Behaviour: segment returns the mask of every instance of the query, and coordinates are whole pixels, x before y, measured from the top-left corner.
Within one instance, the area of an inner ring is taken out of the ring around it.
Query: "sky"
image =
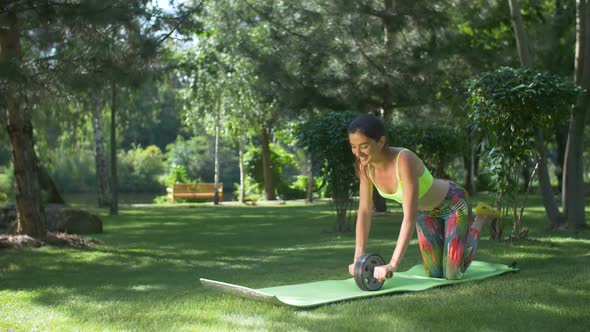
[[[179,1],[177,0],[152,0],[152,2],[156,3],[157,6],[168,12],[171,11],[172,7],[171,8],[170,2]]]

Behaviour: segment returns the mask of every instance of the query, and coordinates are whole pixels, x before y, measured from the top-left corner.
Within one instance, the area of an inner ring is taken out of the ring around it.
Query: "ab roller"
[[[356,263],[354,269],[354,278],[357,285],[360,289],[370,291],[375,291],[380,289],[383,285],[385,281],[380,281],[374,278],[373,274],[375,266],[385,265],[385,261],[380,255],[376,254],[367,253],[362,256]],[[387,278],[391,278],[392,274],[390,271],[387,275]]]

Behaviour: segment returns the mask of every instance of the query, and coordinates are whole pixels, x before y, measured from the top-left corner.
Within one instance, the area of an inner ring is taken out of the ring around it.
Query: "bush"
[[[252,201],[265,200],[265,198],[262,187],[250,177],[246,177],[244,181],[245,191],[245,195],[244,200],[248,201]],[[239,200],[240,184],[238,183],[234,183],[233,200]]]
[[[423,161],[435,177],[449,178],[446,169],[451,164],[452,160],[457,158],[462,157],[465,144],[466,133],[459,129],[433,124],[428,125],[408,123],[401,123],[387,126],[389,145],[405,147],[416,153]]]
[[[127,151],[119,150],[117,158],[118,189],[123,192],[155,192],[163,190],[159,180],[164,172],[164,155],[157,146],[153,145],[144,148],[136,146]],[[90,148],[75,150],[64,148],[58,148],[47,152],[47,160],[53,161],[48,166],[49,173],[61,192],[89,192],[95,190],[97,181],[96,177],[95,158],[94,150]]]
[[[336,231],[346,231],[350,229],[347,223],[347,212],[352,205],[352,197],[358,192],[358,183],[353,166],[355,161],[348,138],[348,125],[360,114],[351,112],[329,112],[310,120],[304,123],[297,128],[298,145],[308,150],[314,158],[322,164],[321,176],[325,181],[326,189],[334,200],[337,217]]]
[[[290,189],[294,191],[294,195],[298,197],[295,198],[297,199],[305,198],[307,194],[307,185],[308,177],[305,175],[298,175],[295,181],[291,184]],[[321,196],[322,193],[321,188],[322,181],[321,178],[314,178],[313,188],[313,192]]]
[[[214,145],[211,138],[207,136],[196,136],[189,139],[185,139],[179,136],[175,142],[167,145],[166,150],[166,164],[169,169],[175,165],[180,165],[184,167],[188,179],[205,182],[214,182]],[[234,146],[226,139],[221,138],[219,144],[219,181],[227,186],[224,190],[231,190],[231,184],[235,182],[239,181],[239,167],[237,153]]]
[[[166,187],[172,187],[176,183],[181,183],[200,182],[200,180],[191,181],[188,177],[187,173],[183,165],[172,165],[169,169],[168,174],[165,176],[164,183]]]
[[[85,192],[94,191],[96,187],[96,175],[94,153],[92,149],[75,149],[58,148],[48,152],[47,160],[53,161],[47,165],[49,174],[56,184],[61,192]]]
[[[156,204],[160,205],[168,203],[167,196],[168,195],[161,195],[154,198],[153,203]]]
[[[293,199],[293,196],[298,196],[297,191],[290,188],[289,181],[285,176],[285,170],[290,167],[296,169],[296,164],[294,160],[293,155],[289,153],[275,144],[271,144],[270,147],[272,176],[275,195],[279,196],[282,199]],[[262,155],[261,148],[254,147],[244,154],[245,169],[248,179],[256,188],[250,188],[262,194],[264,183],[262,161]]]
[[[8,199],[8,195],[6,193],[2,192],[0,192],[0,205],[5,205],[7,203]]]
[[[166,150],[166,160],[168,164],[168,167],[173,167],[176,165],[184,167],[187,174],[188,178],[202,178],[201,174],[207,171],[213,170],[214,166],[214,159],[210,158],[209,149],[209,142],[206,136],[196,136],[189,139],[185,139],[181,136],[178,136],[175,142],[167,145]]]
[[[12,196],[13,193],[14,175],[12,164],[9,164],[9,165],[0,169],[0,192],[4,192],[7,196]]]
[[[519,215],[517,202],[521,193],[519,186],[522,170],[528,167],[531,160],[542,161],[545,147],[538,137],[542,135],[546,136],[566,121],[572,106],[582,89],[564,78],[548,73],[537,72],[529,68],[517,68],[501,67],[492,72],[485,72],[466,82],[468,93],[467,110],[475,138],[483,142],[485,161],[490,164],[489,171],[497,193],[497,201],[504,202],[508,199],[513,199],[516,204],[510,204],[514,223],[511,240],[518,240],[524,238],[528,231],[522,227],[522,213],[527,200],[522,200]]]
[[[489,173],[484,172],[480,172],[477,177],[476,182],[476,187],[478,191],[492,191],[496,188],[495,187],[494,183]]]
[[[164,156],[161,150],[156,145],[151,145],[144,149],[139,146],[134,146],[126,152],[120,151],[118,157],[118,168],[119,190],[126,192],[154,192],[163,190],[159,180],[164,172]]]

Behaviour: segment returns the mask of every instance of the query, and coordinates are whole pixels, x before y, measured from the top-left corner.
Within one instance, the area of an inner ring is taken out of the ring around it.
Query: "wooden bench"
[[[174,203],[174,200],[178,198],[193,199],[214,199],[215,195],[215,183],[180,183],[178,184],[174,184],[172,188],[167,188],[167,199],[169,203]],[[218,183],[219,201],[223,201],[223,183]]]

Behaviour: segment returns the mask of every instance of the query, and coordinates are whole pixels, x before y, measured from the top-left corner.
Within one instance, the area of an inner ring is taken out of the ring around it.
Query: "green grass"
[[[90,250],[48,247],[0,252],[0,331],[364,331],[372,330],[389,331],[457,330],[466,331],[584,331],[590,326],[590,233],[544,233],[545,220],[539,198],[533,197],[533,207],[527,210],[524,223],[531,229],[528,240],[512,244],[487,240],[487,233],[481,242],[477,259],[502,263],[518,262],[521,271],[486,280],[414,293],[376,297],[324,306],[309,310],[299,310],[246,300],[203,288],[198,282],[199,276],[257,288],[330,279],[347,279],[347,267],[353,255],[354,235],[327,232],[334,224],[329,205],[321,203],[310,205],[291,203],[284,206],[262,207],[213,206],[205,204],[175,207],[160,206],[122,209],[119,217],[104,216],[105,232],[94,237],[102,243]],[[389,256],[399,228],[400,214],[375,217],[368,250]],[[411,244],[400,269],[404,270],[420,262],[417,243],[415,239]]]

